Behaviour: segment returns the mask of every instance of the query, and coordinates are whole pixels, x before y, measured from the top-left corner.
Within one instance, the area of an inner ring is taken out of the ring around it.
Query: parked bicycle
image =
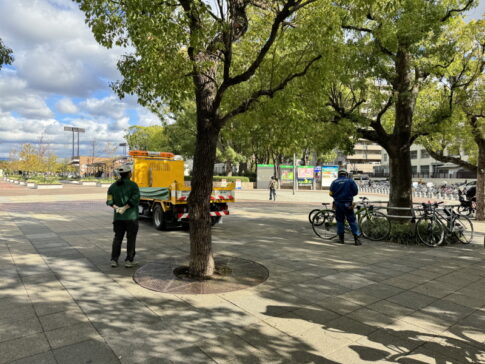
[[[457,210],[460,215],[465,215],[469,216],[475,214],[476,210],[476,197],[469,198],[465,198],[462,191],[458,189],[458,193],[460,205]]]
[[[388,236],[391,229],[391,224],[388,218],[382,213],[375,211],[374,206],[370,205],[368,199],[365,197],[360,197],[361,201],[356,207],[357,208],[356,217],[362,233],[365,238],[376,241],[385,239]],[[313,210],[310,213],[309,218],[312,213],[314,214],[311,218],[312,224],[312,228],[316,235],[324,239],[334,239],[337,235],[336,218],[334,209],[327,207],[329,203],[323,203],[324,208],[317,211]],[[345,223],[345,229],[350,232],[350,228],[347,221]]]
[[[446,207],[443,209],[444,215],[438,211],[438,206],[444,202],[435,203],[423,203],[423,214],[416,222],[416,235],[421,242],[428,246],[434,247],[440,245],[445,241],[445,237],[462,243],[467,244],[471,242],[473,238],[473,225],[469,218],[461,215],[457,213],[450,208]]]

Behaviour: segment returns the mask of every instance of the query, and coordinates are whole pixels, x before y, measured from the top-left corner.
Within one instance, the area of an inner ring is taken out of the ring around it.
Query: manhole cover
[[[183,267],[188,265],[187,261],[183,259],[163,260],[159,262],[149,263],[138,269],[134,274],[133,278],[136,283],[143,287],[154,291],[177,294],[208,294],[221,293],[239,290],[258,285],[266,280],[269,276],[269,272],[266,267],[253,261],[243,259],[234,257],[218,256],[215,259],[216,265],[221,273],[208,280],[200,281],[189,279],[183,273]],[[178,276],[173,273],[175,269]]]

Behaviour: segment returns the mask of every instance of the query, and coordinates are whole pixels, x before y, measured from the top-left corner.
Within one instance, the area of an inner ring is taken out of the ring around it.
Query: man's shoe
[[[338,243],[343,244],[344,244],[344,235],[339,235]]]
[[[111,260],[111,267],[116,268],[114,267],[118,267],[118,262],[114,260]]]
[[[138,265],[138,263],[133,261],[125,261],[125,268],[130,268],[134,267]]]
[[[356,246],[359,246],[363,244],[361,242],[359,236],[355,235],[354,236],[354,241]]]

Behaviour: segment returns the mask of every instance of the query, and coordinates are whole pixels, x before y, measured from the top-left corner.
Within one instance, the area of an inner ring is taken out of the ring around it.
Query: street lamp
[[[79,150],[79,133],[84,133],[86,129],[74,127],[64,127],[64,131],[72,131],[72,159],[76,158],[75,157],[74,152],[74,133],[77,132],[77,159],[81,158],[80,157]]]
[[[71,163],[74,164],[75,155],[74,154],[74,143],[75,145],[74,138],[74,133],[78,132],[77,133],[77,157],[79,169],[78,173],[81,174],[80,156],[79,147],[79,133],[84,133],[86,129],[74,127],[68,127],[64,126],[64,131],[71,131],[72,133],[72,154]]]
[[[126,156],[126,151],[127,143],[123,142],[125,143],[120,143],[119,146],[123,147],[123,157]]]

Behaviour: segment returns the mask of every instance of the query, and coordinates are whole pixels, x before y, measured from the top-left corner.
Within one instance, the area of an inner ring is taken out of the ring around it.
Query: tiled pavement
[[[471,246],[452,246],[432,249],[366,241],[362,247],[342,246],[315,238],[307,222],[308,205],[269,204],[261,202],[242,202],[232,208],[233,214],[214,228],[214,245],[217,254],[233,255],[263,263],[270,271],[269,281],[252,289],[215,295],[169,295],[146,290],[133,283],[131,270],[123,268],[111,269],[108,264],[111,238],[111,213],[100,200],[46,203],[10,203],[0,204],[0,284],[0,363],[260,363],[359,363],[363,362],[438,363],[485,363],[485,252],[480,235]],[[158,232],[142,221],[138,240],[137,257],[142,264],[164,258],[186,256],[188,251],[188,234],[182,231]]]

